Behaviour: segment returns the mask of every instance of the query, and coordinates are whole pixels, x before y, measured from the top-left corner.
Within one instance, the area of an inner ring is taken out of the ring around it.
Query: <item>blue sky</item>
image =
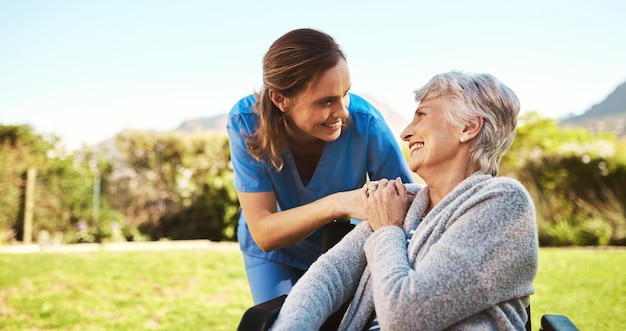
[[[578,1],[399,1],[348,1],[324,0],[301,2],[293,1],[143,1],[0,0],[0,125],[29,124],[39,133],[60,135],[71,147],[95,144],[125,129],[172,130],[185,120],[226,113],[239,98],[261,87],[261,58],[271,43],[286,31],[303,27],[317,28],[333,36],[347,55],[352,77],[353,91],[370,97],[409,118],[414,110],[413,91],[437,73],[452,70],[492,73],[516,91],[521,100],[523,111],[535,110],[547,117],[557,118],[581,113],[602,100],[626,79],[626,2],[614,0]]]

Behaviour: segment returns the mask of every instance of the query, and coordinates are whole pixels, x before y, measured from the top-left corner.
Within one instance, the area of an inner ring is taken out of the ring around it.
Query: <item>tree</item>
[[[64,233],[68,234],[75,230],[75,225],[81,220],[91,220],[93,174],[86,163],[77,158],[75,154],[67,153],[59,143],[59,138],[55,136],[43,136],[34,132],[30,126],[23,125],[19,126],[0,126],[0,229],[9,230],[15,233],[18,240],[23,239],[23,196],[26,183],[25,173],[30,168],[36,169],[35,203],[33,221],[33,234],[44,230],[50,233]]]
[[[238,205],[236,194],[232,185],[232,170],[229,166],[230,154],[226,135],[211,133],[190,135],[181,133],[154,133],[135,131],[126,131],[115,137],[116,146],[121,154],[120,161],[106,193],[112,202],[118,195],[117,201],[110,204],[123,211],[133,225],[138,227],[153,239],[167,238],[178,239],[189,239],[206,238],[214,240],[234,240]]]
[[[594,134],[582,128],[561,129],[555,120],[543,118],[536,113],[528,113],[520,118],[516,140],[503,159],[501,173],[518,178],[529,190],[536,204],[540,233],[540,243],[547,245],[580,245],[619,244],[624,242],[626,237],[626,193],[624,189],[626,182],[625,143],[614,134],[610,133]]]

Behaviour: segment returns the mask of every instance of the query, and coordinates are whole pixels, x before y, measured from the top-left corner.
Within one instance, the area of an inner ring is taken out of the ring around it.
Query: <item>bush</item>
[[[236,240],[236,228],[238,204],[237,196],[232,183],[233,179],[232,169],[229,167],[230,153],[227,136],[223,134],[198,134],[192,135],[177,133],[150,133],[134,131],[128,131],[116,137],[116,146],[121,154],[120,161],[111,176],[105,189],[105,197],[125,215],[128,222],[155,241],[163,238],[176,239],[208,239],[216,241],[227,240]]]
[[[501,172],[519,179],[529,191],[536,205],[538,222],[540,245],[548,246],[581,245],[579,246],[618,244],[626,241],[626,197],[623,189],[626,185],[626,145],[614,135],[608,134],[594,136],[584,129],[561,129],[555,121],[541,118],[532,113],[521,118],[515,142],[503,159]]]
[[[189,134],[124,131],[114,138],[115,144],[69,154],[59,147],[58,138],[38,135],[28,126],[0,126],[0,244],[23,239],[25,172],[33,166],[37,171],[33,232],[64,233],[64,242],[92,242],[126,240],[193,239],[228,240],[235,241],[239,206],[234,186],[227,135],[220,133]],[[611,134],[595,134],[583,129],[563,129],[554,120],[543,118],[534,112],[520,117],[516,140],[503,158],[499,174],[516,178],[528,189],[536,206],[540,242],[541,246],[590,245],[626,245],[626,145],[623,139]],[[98,207],[93,193],[101,185]]]

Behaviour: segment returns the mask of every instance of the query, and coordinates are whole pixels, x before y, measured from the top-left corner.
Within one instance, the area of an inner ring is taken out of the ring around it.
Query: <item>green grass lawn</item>
[[[0,255],[0,330],[235,330],[243,311],[252,304],[245,275],[241,254],[236,250],[176,250],[170,251],[106,252],[57,254],[49,253],[10,255]]]
[[[66,253],[0,254],[0,330],[235,330],[242,314],[252,303],[246,280],[241,253],[237,249],[220,250],[196,250]],[[540,269],[535,283],[537,292],[531,299],[533,329],[538,331],[540,315],[547,313],[566,314],[583,330],[618,330],[626,328],[626,280],[621,267],[626,264],[626,250],[567,249],[543,248],[540,252]]]
[[[541,248],[539,258],[540,265],[539,271],[534,283],[536,292],[531,298],[531,314],[534,331],[539,329],[540,316],[544,314],[565,314],[582,330],[626,330],[626,277],[624,273],[624,267],[626,263],[626,250],[622,249],[547,248]]]

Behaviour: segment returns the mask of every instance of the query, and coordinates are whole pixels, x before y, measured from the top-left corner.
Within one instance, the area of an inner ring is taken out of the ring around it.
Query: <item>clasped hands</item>
[[[345,216],[369,222],[374,231],[384,226],[392,225],[401,227],[409,207],[415,197],[414,193],[407,190],[400,177],[389,180],[384,178],[379,181],[371,181],[362,188],[357,189],[350,191],[340,192],[332,195],[332,199],[337,207]]]
[[[368,216],[368,220],[372,229],[375,231],[380,228],[386,226],[395,226],[402,227],[409,206],[415,196],[412,192],[408,192],[400,177],[391,180],[383,179],[382,180],[368,183],[362,190],[361,195],[365,211]]]

